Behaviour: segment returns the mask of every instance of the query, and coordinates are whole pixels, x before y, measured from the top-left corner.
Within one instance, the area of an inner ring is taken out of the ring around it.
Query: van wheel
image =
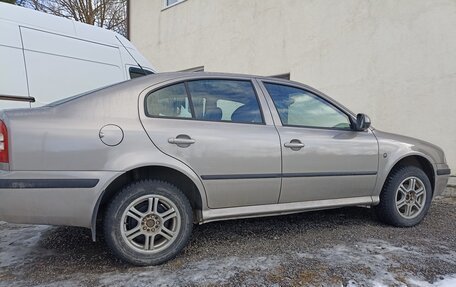
[[[410,227],[416,225],[421,222],[427,213],[431,203],[432,197],[432,190],[429,178],[421,169],[414,166],[404,166],[392,171],[388,177],[380,195],[380,203],[374,209],[379,219],[388,224],[399,227]]]
[[[109,247],[116,256],[123,260],[132,264],[141,266],[161,264],[175,257],[187,244],[191,234],[193,224],[192,209],[186,196],[176,187],[169,183],[157,180],[145,180],[132,183],[123,189],[113,200],[109,205],[105,214],[103,227],[105,239]]]

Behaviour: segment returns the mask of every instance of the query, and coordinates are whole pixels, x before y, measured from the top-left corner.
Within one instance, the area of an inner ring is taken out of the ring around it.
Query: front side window
[[[305,90],[289,86],[270,83],[264,83],[265,86],[272,99],[279,114],[283,125],[322,128],[327,128],[350,129],[351,127],[349,117],[344,113],[323,99]]]
[[[226,121],[240,123],[263,123],[262,115],[253,85],[250,81],[232,80],[204,79],[206,80],[197,80],[188,82],[188,89],[191,96],[194,107],[195,114],[195,118],[200,120],[221,121]]]
[[[146,101],[146,115],[154,117],[177,118],[192,118],[192,115],[189,101],[184,83],[180,83],[175,85],[169,86],[153,92],[147,96]]]

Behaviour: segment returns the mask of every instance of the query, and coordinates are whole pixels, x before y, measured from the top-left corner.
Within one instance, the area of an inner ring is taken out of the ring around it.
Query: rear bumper
[[[437,164],[436,176],[435,183],[434,196],[437,196],[442,194],[446,188],[451,172],[447,164]]]
[[[0,220],[13,223],[34,224],[65,225],[87,227],[91,228],[91,223],[92,213],[97,200],[102,191],[110,180],[119,173],[113,172],[71,171],[20,171],[8,172],[2,171],[0,174]]]

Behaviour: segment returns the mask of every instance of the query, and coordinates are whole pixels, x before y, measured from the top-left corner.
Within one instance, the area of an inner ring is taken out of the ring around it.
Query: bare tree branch
[[[115,31],[125,36],[127,31],[126,14],[126,0],[18,0],[16,4],[29,8],[55,15],[94,25]]]

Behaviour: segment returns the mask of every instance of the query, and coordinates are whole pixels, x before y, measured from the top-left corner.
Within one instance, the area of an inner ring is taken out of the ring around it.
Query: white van
[[[146,74],[154,73],[155,71],[150,64],[127,39],[112,31],[21,7],[0,2],[0,109],[11,108],[41,106],[56,100]]]

